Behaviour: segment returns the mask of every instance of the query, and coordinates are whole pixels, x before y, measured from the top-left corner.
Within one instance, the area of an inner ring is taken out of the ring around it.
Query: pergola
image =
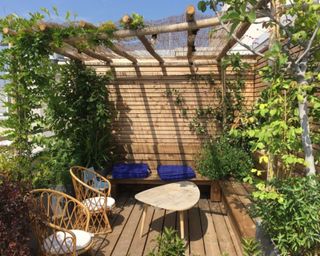
[[[228,52],[243,36],[250,27],[250,22],[243,22],[239,24],[232,36],[228,36],[228,24],[221,26],[220,17],[216,17],[197,20],[195,18],[195,6],[189,5],[185,12],[185,22],[166,25],[151,26],[136,30],[127,30],[129,29],[118,30],[113,33],[114,40],[109,46],[99,45],[87,47],[82,47],[88,38],[82,37],[71,37],[64,40],[62,47],[59,48],[52,46],[53,51],[68,58],[88,63],[93,62],[102,64],[108,66],[128,66],[133,65],[146,66],[172,66],[176,65],[189,66],[194,66],[212,64],[218,64],[220,61]],[[180,32],[183,31],[187,32],[186,52],[181,56],[161,56],[154,46],[154,42],[159,34]],[[217,32],[211,37],[213,50],[198,54],[195,44],[196,37],[200,29],[208,28],[210,27],[215,28]],[[138,40],[144,47],[149,56],[139,56],[123,48],[121,42],[133,39]],[[69,25],[59,24],[50,22],[41,22],[38,26],[39,30],[44,31],[49,28],[71,26]],[[71,25],[72,26],[78,26],[82,28],[90,28],[94,29],[99,28],[95,25],[82,20]],[[122,22],[129,25],[132,20],[128,15],[122,16]],[[98,38],[102,40],[108,39],[107,34],[99,33]],[[3,29],[4,34],[14,34],[15,32],[7,28]],[[261,0],[257,5],[251,8],[259,9],[265,1]]]

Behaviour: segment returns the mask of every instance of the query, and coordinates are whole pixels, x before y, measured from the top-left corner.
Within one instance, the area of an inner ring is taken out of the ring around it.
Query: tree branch
[[[320,23],[319,21],[317,27],[313,33],[313,34],[305,50],[295,63],[296,64],[298,64],[309,52],[311,48],[312,44],[315,39],[320,27]]]
[[[214,7],[213,9],[215,13],[217,18],[218,18],[219,22],[220,23],[222,28],[228,33],[242,46],[251,52],[255,54],[264,58],[265,58],[265,55],[253,49],[248,45],[244,43],[237,37],[232,33],[231,32],[224,22],[221,19],[220,15],[216,10]]]

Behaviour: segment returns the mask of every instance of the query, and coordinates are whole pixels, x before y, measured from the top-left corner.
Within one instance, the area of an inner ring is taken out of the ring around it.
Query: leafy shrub
[[[254,205],[253,214],[262,218],[262,226],[271,238],[282,255],[313,255],[320,250],[320,186],[319,177],[312,176],[301,178],[290,178],[286,180],[275,180],[269,185],[282,195],[283,202],[277,200],[258,198]]]
[[[162,235],[157,236],[157,244],[156,248],[152,249],[154,250],[147,255],[149,256],[184,256],[185,254],[185,244],[184,240],[179,237],[175,229],[165,227]]]
[[[243,254],[245,256],[262,256],[263,254],[262,252],[260,243],[256,240],[251,238],[246,238],[242,240]]]
[[[50,130],[54,132],[55,136],[51,137],[47,143],[47,147],[50,153],[51,159],[49,165],[52,165],[53,170],[58,169],[62,172],[74,164],[86,166],[93,166],[97,168],[104,168],[109,158],[111,131],[110,127],[111,121],[111,114],[107,98],[108,94],[106,86],[110,80],[110,77],[97,75],[95,71],[78,62],[71,62],[61,67],[60,77],[54,88],[48,96],[47,122]]]
[[[248,172],[252,169],[253,165],[252,159],[249,154],[239,147],[235,145],[231,140],[225,137],[221,137],[220,139],[211,141],[204,145],[200,153],[200,155],[197,161],[197,167],[199,171],[202,175],[206,176],[212,179],[221,179],[230,176],[240,179],[246,176]]]
[[[0,255],[20,255],[26,256],[31,255],[31,251],[28,244],[29,240],[30,232],[29,225],[28,208],[27,204],[24,200],[24,185],[20,182],[14,182],[5,176],[0,173]]]

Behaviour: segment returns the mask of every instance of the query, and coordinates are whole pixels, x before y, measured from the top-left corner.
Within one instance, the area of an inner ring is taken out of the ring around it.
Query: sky
[[[64,17],[67,11],[77,15],[77,20],[84,20],[97,24],[108,20],[117,21],[125,14],[130,14],[134,12],[138,13],[143,16],[144,16],[145,20],[156,20],[176,15],[182,14],[188,5],[193,4],[196,8],[199,0],[0,0],[0,17],[3,17],[9,14],[14,13],[27,18],[29,12],[40,11],[41,6],[51,10],[53,6],[57,7],[60,16]]]

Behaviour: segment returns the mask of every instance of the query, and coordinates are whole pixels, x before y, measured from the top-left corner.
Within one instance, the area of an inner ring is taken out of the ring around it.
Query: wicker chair
[[[109,221],[108,216],[108,212],[111,212],[112,208],[116,201],[110,196],[111,192],[111,185],[109,181],[104,177],[95,172],[94,170],[78,166],[75,166],[70,169],[70,172],[76,195],[76,198],[80,201],[89,209],[91,216],[89,231],[95,234],[105,234],[113,231]]]
[[[35,233],[39,244],[40,255],[69,255],[76,256],[89,250],[93,244],[93,234],[88,232],[87,233],[90,219],[90,214],[87,208],[80,202],[74,198],[61,192],[47,189],[39,189],[31,191],[31,199],[32,207],[30,207],[30,215]]]

